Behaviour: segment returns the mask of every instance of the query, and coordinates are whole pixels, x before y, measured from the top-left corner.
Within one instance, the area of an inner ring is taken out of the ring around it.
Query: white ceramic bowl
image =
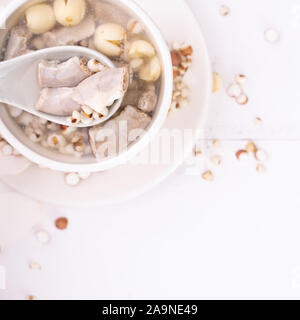
[[[0,133],[9,143],[28,159],[42,166],[60,171],[69,172],[94,172],[106,170],[122,164],[131,159],[142,150],[143,150],[159,131],[165,120],[171,103],[173,83],[173,77],[172,64],[168,47],[159,30],[148,15],[132,0],[111,0],[115,3],[124,8],[139,19],[146,27],[147,34],[156,48],[157,52],[162,64],[162,72],[160,92],[157,107],[153,116],[152,121],[144,135],[136,142],[131,144],[126,151],[115,157],[106,159],[99,161],[91,158],[87,159],[78,159],[63,155],[57,153],[46,149],[30,141],[26,136],[21,129],[10,116],[6,108],[0,104]],[[8,30],[17,22],[20,16],[28,6],[43,1],[31,0],[14,0],[1,12],[0,19],[0,26],[6,25],[7,29],[0,30],[0,48],[3,47]]]

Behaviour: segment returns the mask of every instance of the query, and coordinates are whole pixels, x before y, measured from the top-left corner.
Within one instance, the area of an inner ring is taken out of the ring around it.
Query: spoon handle
[[[0,63],[0,101],[4,103],[12,103],[14,100],[14,96],[20,84],[19,79],[15,76],[16,72],[16,68],[19,66],[15,63],[14,59],[6,61]]]
[[[33,107],[36,102],[38,97],[37,93],[39,90],[37,75],[37,68],[34,61],[29,58],[31,57],[21,56],[0,63],[0,101],[4,103],[13,105],[24,110],[28,110],[27,107],[29,106]]]

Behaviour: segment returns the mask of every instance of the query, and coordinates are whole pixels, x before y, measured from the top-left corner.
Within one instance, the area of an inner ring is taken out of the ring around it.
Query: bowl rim
[[[173,83],[173,71],[170,52],[166,42],[163,37],[159,29],[153,21],[143,9],[133,0],[117,0],[125,7],[127,7],[145,23],[151,35],[155,40],[160,56],[164,71],[163,83],[164,91],[161,97],[161,105],[158,111],[155,119],[153,119],[150,127],[137,142],[133,144],[125,151],[116,156],[93,163],[86,163],[86,164],[62,162],[48,158],[32,150],[16,138],[12,132],[11,132],[0,117],[0,133],[15,149],[28,159],[41,166],[58,171],[69,172],[97,172],[107,170],[124,163],[133,158],[145,147],[149,144],[152,139],[156,136],[162,127],[167,116],[172,99]],[[8,17],[30,0],[12,0],[2,11],[0,15],[0,25],[3,25]]]

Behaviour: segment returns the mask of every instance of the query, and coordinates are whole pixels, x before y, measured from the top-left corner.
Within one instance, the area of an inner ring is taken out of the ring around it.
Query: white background
[[[49,207],[43,227],[50,232],[52,239],[48,246],[43,246],[34,239],[33,231],[26,239],[3,249],[0,261],[7,269],[7,290],[0,292],[0,298],[24,299],[27,294],[33,294],[40,299],[169,298],[300,298],[300,214],[299,181],[300,145],[299,141],[300,97],[299,61],[300,53],[300,28],[297,23],[297,11],[300,5],[297,0],[223,0],[187,0],[198,20],[207,42],[213,69],[221,74],[227,86],[232,80],[235,73],[245,73],[249,79],[245,89],[250,99],[247,107],[241,108],[226,96],[224,90],[213,97],[207,127],[208,136],[224,139],[221,149],[210,148],[208,141],[204,153],[207,160],[212,153],[222,154],[224,161],[221,167],[216,170],[206,159],[203,168],[213,168],[216,180],[212,183],[203,181],[199,172],[191,175],[184,165],[158,187],[137,199],[118,205],[106,207],[90,212],[75,213],[70,210]],[[268,152],[267,173],[261,176],[256,173],[254,159],[239,164],[234,155],[237,150],[244,147],[246,140],[253,137],[260,147]],[[267,44],[263,37],[264,30],[270,27],[276,28],[282,34],[279,44]],[[70,222],[68,229],[62,232],[55,229],[53,221],[60,215],[66,215]],[[225,2],[231,9],[230,15],[224,18],[219,15],[219,6]],[[38,261],[42,266],[42,271],[30,271],[27,266],[30,260]],[[263,125],[259,128],[252,123],[255,116],[263,118]]]

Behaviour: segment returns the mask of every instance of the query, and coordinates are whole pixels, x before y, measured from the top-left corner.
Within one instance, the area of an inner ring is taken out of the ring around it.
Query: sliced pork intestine
[[[5,60],[6,60],[19,56],[28,52],[28,42],[32,36],[32,35],[25,27],[21,26],[17,26],[11,29],[8,41],[7,46],[5,53]]]
[[[102,113],[107,107],[112,105],[115,100],[122,98],[127,90],[129,78],[128,73],[128,68],[125,67],[121,68],[117,68],[104,70],[95,74],[83,81],[74,89],[73,98],[77,103],[83,105],[87,105],[98,113]]]
[[[67,27],[59,27],[53,30],[54,31],[47,32],[40,36],[34,38],[31,43],[32,47],[36,49],[41,49],[51,47],[75,44],[79,42],[92,36],[95,32],[96,27],[94,19],[92,16],[87,16],[81,23],[75,26]]]
[[[42,61],[38,66],[38,75],[40,87],[45,88],[71,87],[77,86],[81,82],[87,78],[91,75],[91,73],[86,66],[85,60],[78,57],[73,57],[66,61],[61,63],[56,61]]]
[[[126,91],[128,86],[128,71],[126,67],[121,68],[107,69],[90,76],[75,87],[45,88],[41,90],[40,96],[35,108],[39,111],[59,116],[67,116],[72,114],[75,110],[79,111],[83,105],[88,106],[98,113],[106,114],[108,106],[112,105],[115,100],[122,98]]]
[[[41,90],[40,96],[38,101],[35,107],[37,111],[43,112],[49,114],[60,116],[67,116],[71,115],[73,111],[77,110],[78,112],[82,107],[72,99],[73,91],[74,93],[74,88],[62,87],[60,88],[45,88]]]
[[[125,149],[128,145],[138,139],[143,132],[151,122],[151,117],[145,113],[131,106],[127,106],[120,114],[112,119],[108,120],[105,124],[94,127],[89,130],[90,143],[94,156],[99,159],[116,155],[115,152],[119,153],[126,150]],[[118,140],[121,135],[124,140],[122,141]],[[122,132],[123,129],[126,129],[126,132]]]

